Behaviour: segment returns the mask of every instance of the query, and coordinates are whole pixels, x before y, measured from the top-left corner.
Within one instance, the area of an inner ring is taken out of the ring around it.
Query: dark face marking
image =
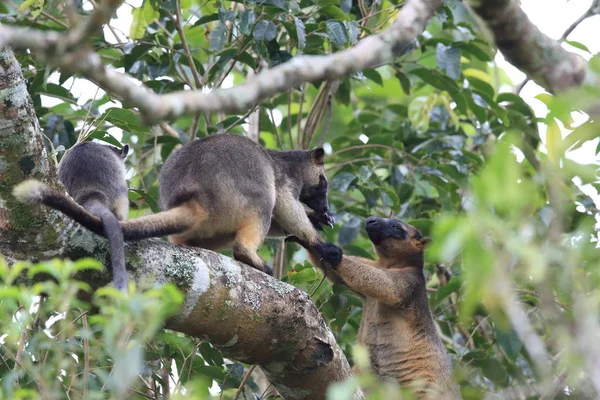
[[[125,144],[121,149],[121,155],[122,159],[125,159],[127,156],[130,150],[129,145]]]
[[[378,255],[389,260],[393,260],[395,266],[407,266],[422,267],[424,250],[430,238],[423,237],[416,228],[397,219],[388,219],[373,217],[369,217],[366,221],[366,229],[369,237],[373,244]]]
[[[129,145],[125,144],[120,148],[110,145],[105,145],[111,150],[120,158],[124,160],[128,154],[129,152]]]
[[[318,184],[307,189],[301,192],[300,197],[300,201],[316,212],[324,214],[328,212],[328,184],[327,179],[324,175],[320,175]]]
[[[399,240],[406,240],[410,238],[412,233],[415,235],[411,236],[416,239],[416,233],[419,237],[422,237],[418,231],[410,232],[408,230],[408,226],[399,220],[395,219],[386,219],[375,217],[370,217],[366,219],[366,228],[369,238],[373,244],[377,245],[385,239],[392,238]]]
[[[310,155],[312,160],[315,165],[322,166],[324,163],[324,159],[325,151],[321,148],[317,148],[315,149],[310,151]]]

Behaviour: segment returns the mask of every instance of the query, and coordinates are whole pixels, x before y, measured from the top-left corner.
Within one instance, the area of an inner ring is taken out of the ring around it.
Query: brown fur
[[[429,306],[423,272],[423,251],[430,238],[424,237],[413,227],[398,220],[369,217],[367,221],[367,230],[379,258],[374,260],[357,257],[342,256],[341,249],[329,243],[312,246],[299,242],[307,247],[312,262],[324,269],[327,276],[335,282],[344,284],[364,298],[363,314],[357,338],[358,342],[368,348],[373,369],[381,377],[393,379],[402,386],[413,388],[420,398],[435,399],[461,399],[460,392],[457,385],[452,380],[452,365],[436,330]]]

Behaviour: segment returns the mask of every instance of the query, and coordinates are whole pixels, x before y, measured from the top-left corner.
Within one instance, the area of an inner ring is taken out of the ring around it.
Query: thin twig
[[[257,366],[259,364],[253,364],[246,372],[246,373],[243,378],[241,383],[232,400],[237,400],[242,392],[251,374]]]
[[[202,79],[195,64],[195,62],[186,39],[182,22],[182,13],[181,0],[176,0],[176,19],[175,26],[181,39],[181,43],[190,66],[195,83],[194,89],[202,89]],[[191,142],[195,139],[201,113],[197,113],[193,117],[189,132],[190,140]]]
[[[22,329],[18,344],[17,351],[15,357],[15,363],[13,371],[16,371],[19,366],[20,366],[23,356],[24,348],[25,346],[25,342],[27,341],[27,327],[23,325]],[[15,375],[15,385],[19,386],[18,376],[19,375]]]
[[[316,287],[309,295],[311,297],[315,294],[320,287],[324,281],[326,277],[324,274],[323,276]]]
[[[177,131],[167,123],[165,122],[161,122],[159,125],[162,130],[170,136],[174,137],[179,138],[179,135]]]
[[[344,148],[332,153],[329,157],[333,157],[345,152],[355,150],[370,148],[380,148],[385,149],[401,154],[417,163],[421,161],[410,154],[391,146],[384,145],[378,144],[365,144],[363,145],[357,145]]]
[[[202,89],[202,81],[199,73],[197,69],[191,52],[186,39],[182,23],[182,19],[181,0],[176,0],[176,17],[175,26],[178,33],[180,37],[181,43],[190,66],[195,83],[194,89]]]
[[[273,111],[271,108],[268,108],[268,109],[270,116],[272,128],[274,134],[276,138],[277,143],[279,148],[282,149],[282,143],[281,138],[278,131],[275,121]]]
[[[297,120],[297,148],[302,148],[301,145],[303,140],[302,133],[302,111],[304,100],[306,88],[306,84],[301,85],[301,93],[299,105],[299,110]]]
[[[290,149],[293,149],[294,145],[292,135],[292,117],[291,112],[292,96],[293,92],[291,89],[288,93],[288,108],[287,119],[288,131],[289,143]],[[282,150],[284,149],[279,149]]]
[[[218,133],[224,134],[223,133],[229,132],[233,127],[237,125],[244,120],[257,109],[258,105],[253,107],[249,110],[241,117],[232,123],[227,127]],[[256,140],[258,143],[258,136],[257,134]]]
[[[87,334],[83,338],[84,352],[84,360],[83,381],[82,385],[83,387],[83,399],[87,398],[88,391],[89,365],[89,339]],[[85,331],[88,331],[87,315],[82,315],[82,325]]]

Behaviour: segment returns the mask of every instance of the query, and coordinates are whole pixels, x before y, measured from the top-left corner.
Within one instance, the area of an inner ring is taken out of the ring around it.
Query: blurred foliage
[[[164,344],[156,342],[157,334],[168,316],[177,311],[183,300],[182,295],[172,284],[128,297],[114,288],[103,288],[95,292],[91,304],[78,298],[78,292],[90,292],[89,286],[76,278],[77,272],[87,269],[103,269],[97,260],[82,259],[75,262],[55,260],[33,265],[21,261],[9,267],[0,257],[0,325],[2,332],[0,339],[0,399],[59,399],[64,397],[90,399],[106,398],[104,390],[108,390],[117,398],[122,398],[131,391],[137,392],[152,389],[143,387],[140,376],[149,378],[160,354],[152,355],[150,349]],[[29,287],[19,283],[22,276],[41,281]]]
[[[264,101],[245,115],[202,115],[180,118],[168,127],[144,127],[134,110],[68,74],[37,63],[28,53],[18,54],[38,116],[57,158],[79,138],[130,144],[134,153],[128,157],[131,217],[157,211],[157,175],[164,161],[178,144],[216,133],[246,134],[250,113],[257,112],[261,144],[283,150],[324,145],[329,154],[325,164],[330,181],[330,202],[338,224],[323,236],[343,246],[346,253],[373,258],[372,248],[363,230],[363,219],[370,215],[399,217],[434,238],[426,267],[431,307],[455,366],[464,399],[514,398],[596,398],[600,393],[599,343],[600,253],[596,247],[598,206],[588,194],[599,191],[598,164],[580,165],[567,154],[597,138],[598,87],[584,87],[557,97],[545,93],[537,97],[547,108],[545,115],[535,115],[529,105],[510,91],[513,83],[493,61],[497,50],[483,39],[467,9],[459,1],[449,1],[431,20],[426,32],[395,63],[354,74],[341,81],[306,84]],[[76,398],[86,389],[90,399],[109,396],[101,388],[129,388],[129,396],[159,399],[159,392],[169,387],[175,398],[234,398],[246,366],[225,358],[209,344],[168,331],[155,331],[176,296],[172,291],[155,292],[114,303],[96,298],[100,313],[84,321],[71,288],[79,284],[65,279],[42,287],[50,296],[36,312],[29,311],[42,288],[15,288],[4,271],[0,300],[2,304],[2,393],[9,398],[37,398],[32,389],[43,382],[49,390]],[[327,54],[348,48],[362,38],[387,28],[404,4],[398,0],[285,0],[245,1],[147,0],[122,7],[118,15],[131,13],[129,32],[120,32],[115,25],[91,41],[105,62],[130,74],[158,93],[194,88],[209,90],[243,82],[250,71],[265,70],[303,54]],[[371,389],[370,399],[401,398],[397,388],[379,383],[369,371],[364,350],[353,351],[361,315],[361,301],[343,288],[328,283],[305,259],[305,252],[292,245],[286,245],[282,279],[310,293],[346,354],[367,372],[331,388],[330,399],[347,399],[358,384]],[[70,25],[58,1],[42,0],[2,3],[2,23],[33,26],[41,29],[64,30]],[[260,398],[267,388],[251,377],[240,398]],[[273,263],[281,242],[267,240],[259,255]],[[25,326],[29,337],[20,368],[13,360]],[[59,314],[49,334],[34,321]],[[578,127],[573,124],[572,111],[585,111],[590,118]],[[122,332],[135,333],[136,340],[123,349]],[[79,13],[87,14],[92,7],[88,1],[75,1]],[[133,373],[115,374],[122,362],[130,362]],[[588,62],[591,70],[600,73],[600,61],[597,57]],[[61,265],[67,271],[88,261]],[[91,374],[82,374],[86,354]],[[165,313],[144,314],[151,308]],[[562,126],[571,132],[563,137]]]

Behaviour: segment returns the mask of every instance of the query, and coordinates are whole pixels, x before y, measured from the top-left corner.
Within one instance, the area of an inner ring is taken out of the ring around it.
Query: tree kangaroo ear
[[[312,160],[314,164],[319,165],[323,165],[324,163],[323,158],[324,160],[325,151],[323,150],[324,149],[319,147],[310,151],[311,160]]]
[[[422,237],[418,242],[421,248],[425,248],[431,243],[431,239],[428,237]]]
[[[129,145],[126,144],[122,146],[121,151],[121,156],[124,160],[125,159],[129,152]]]

